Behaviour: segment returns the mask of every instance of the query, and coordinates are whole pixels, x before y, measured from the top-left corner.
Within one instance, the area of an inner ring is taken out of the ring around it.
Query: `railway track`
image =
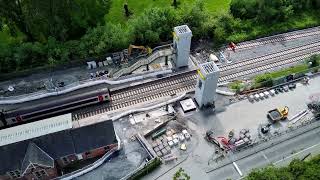
[[[150,82],[131,88],[126,91],[119,91],[111,92],[111,96],[112,100],[110,103],[102,105],[98,107],[93,107],[93,109],[83,109],[80,111],[73,113],[73,120],[76,120],[92,116],[97,114],[104,113],[109,111],[113,111],[140,103],[157,99],[163,97],[165,97],[179,93],[193,90],[196,83],[196,78],[197,76],[194,69],[193,71],[186,72],[178,75],[165,78],[159,80],[154,82]]]
[[[238,43],[236,49],[238,50],[247,49],[253,47],[260,46],[268,44],[273,43],[284,41],[288,41],[300,38],[317,35],[320,35],[320,27],[316,27],[312,28],[286,33],[276,35],[262,38],[255,40]],[[231,48],[229,48],[227,49],[231,51]]]
[[[73,113],[73,120],[77,120],[106,112],[113,111],[145,102],[158,99],[162,97],[167,97],[174,94],[182,92],[191,91],[195,88],[197,76],[194,70],[184,73],[150,82],[142,84],[132,87],[111,92],[111,97],[112,101],[110,103],[91,108],[86,109]],[[245,76],[249,76],[260,72],[272,70],[272,69],[297,63],[311,55],[320,53],[320,41],[316,41],[303,46],[300,46],[270,54],[233,63],[229,65],[223,65],[219,66],[221,73],[218,82],[220,83],[233,80]]]

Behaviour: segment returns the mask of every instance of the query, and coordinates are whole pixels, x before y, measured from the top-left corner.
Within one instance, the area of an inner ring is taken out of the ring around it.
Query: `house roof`
[[[74,129],[62,131],[19,142],[2,146],[0,146],[0,162],[7,162],[5,163],[1,163],[0,168],[0,175],[10,171],[23,169],[24,170],[29,166],[28,161],[24,160],[27,159],[34,163],[38,162],[41,165],[48,166],[52,164],[51,159],[57,159],[68,155],[82,153],[86,152],[93,149],[111,144],[117,143],[112,121],[107,121],[95,124]]]
[[[117,141],[114,130],[113,123],[110,119],[109,121],[106,121],[88,126],[85,127],[87,128],[78,128],[71,131],[71,135],[72,135],[75,147],[76,153],[81,153],[85,152],[89,150],[88,147],[90,147],[90,149],[95,149],[106,145],[111,144],[117,143]]]
[[[26,153],[21,166],[21,174],[24,174],[27,170],[30,165],[36,165],[48,167],[54,167],[54,159],[52,158],[45,152],[34,143],[33,142],[29,142]]]

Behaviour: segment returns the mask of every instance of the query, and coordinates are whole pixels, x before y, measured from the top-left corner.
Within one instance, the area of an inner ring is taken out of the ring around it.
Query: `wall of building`
[[[58,176],[56,168],[45,168],[38,166],[38,167],[31,169],[30,169],[25,173],[23,177],[17,178],[17,180],[34,180],[36,179],[47,180],[51,179]],[[10,180],[15,179],[9,175],[5,174],[7,175],[0,175],[0,180]],[[40,178],[38,177],[40,175]],[[38,176],[36,175],[38,174]]]
[[[55,177],[57,177],[57,172],[56,168],[41,168],[37,167],[39,168],[33,169],[33,170],[28,172],[24,177],[26,180],[33,180],[38,179],[45,180],[49,180]]]
[[[56,160],[57,165],[62,168],[71,164],[74,162],[76,162],[78,159],[76,155],[74,154],[70,155],[67,156],[63,157],[62,157]]]
[[[100,148],[94,149],[90,151],[82,153],[83,160],[92,158],[102,156],[111,149],[113,149],[111,148],[117,146],[117,144],[113,144],[111,145],[105,146]]]

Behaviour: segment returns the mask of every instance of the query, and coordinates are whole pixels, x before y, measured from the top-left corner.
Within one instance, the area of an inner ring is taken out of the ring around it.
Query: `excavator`
[[[133,45],[131,44],[128,49],[128,56],[130,57],[131,54],[133,49],[138,49],[142,50],[142,54],[143,53],[151,54],[152,53],[152,49],[150,47],[140,46]]]
[[[278,108],[268,111],[267,116],[270,120],[274,123],[280,120],[283,120],[287,119],[289,111],[289,108],[286,106],[282,108]]]

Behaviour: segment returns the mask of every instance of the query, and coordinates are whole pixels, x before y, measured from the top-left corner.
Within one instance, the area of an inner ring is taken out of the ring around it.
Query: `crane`
[[[131,44],[128,49],[128,56],[130,56],[132,52],[132,49],[141,49],[143,53],[151,54],[152,53],[152,49],[150,47],[140,46],[133,45]]]

